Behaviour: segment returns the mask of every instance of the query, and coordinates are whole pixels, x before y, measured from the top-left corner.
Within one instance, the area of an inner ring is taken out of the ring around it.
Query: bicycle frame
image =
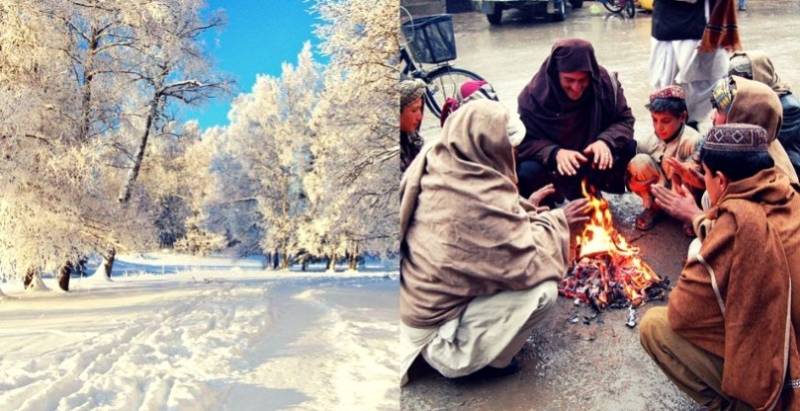
[[[400,60],[406,65],[403,67],[402,74],[407,75],[412,75],[415,73],[419,72],[419,70],[411,56],[405,47],[400,47]]]

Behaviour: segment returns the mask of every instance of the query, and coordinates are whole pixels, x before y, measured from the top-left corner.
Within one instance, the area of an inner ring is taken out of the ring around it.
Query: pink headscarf
[[[449,115],[460,107],[468,97],[488,84],[485,80],[472,80],[463,83],[460,87],[455,99],[451,97],[446,98],[440,117],[441,125],[442,126]],[[486,89],[486,97],[493,100],[497,101],[497,97],[490,85]]]

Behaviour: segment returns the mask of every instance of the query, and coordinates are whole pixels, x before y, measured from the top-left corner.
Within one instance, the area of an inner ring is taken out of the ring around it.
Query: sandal
[[[635,220],[635,228],[641,231],[646,231],[652,229],[660,218],[661,214],[660,211],[654,208],[647,208],[638,215]]]

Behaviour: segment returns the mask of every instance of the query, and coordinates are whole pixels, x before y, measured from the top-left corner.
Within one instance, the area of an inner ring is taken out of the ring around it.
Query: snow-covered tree
[[[220,84],[207,68],[197,36],[218,23],[217,17],[200,18],[201,1],[157,0],[139,3],[116,0],[73,2],[50,0],[5,0],[0,5],[0,157],[0,257],[0,270],[32,283],[42,270],[60,274],[61,288],[68,289],[69,274],[88,253],[104,253],[109,271],[117,250],[147,248],[154,239],[154,195],[132,184],[141,166],[148,135],[164,129],[169,98],[187,103],[199,102]],[[161,88],[147,87],[151,78],[162,79]],[[127,202],[124,208],[117,201],[121,186]],[[170,58],[182,59],[177,64]]]
[[[207,209],[210,196],[217,184],[216,179],[211,170],[212,162],[218,147],[218,142],[212,139],[203,139],[197,121],[191,121],[181,124],[173,121],[166,124],[157,134],[158,138],[148,145],[147,161],[142,169],[142,184],[158,215],[155,224],[159,232],[159,239],[162,246],[167,246],[194,254],[206,254],[223,249],[226,243],[224,236],[209,230],[207,220]]]
[[[260,245],[265,252],[283,255],[283,267],[289,266],[289,257],[301,251],[296,233],[299,223],[303,220],[307,205],[302,178],[310,170],[312,160],[309,148],[314,133],[310,126],[313,111],[318,101],[320,68],[313,60],[310,45],[306,44],[298,57],[297,66],[284,64],[281,77],[258,76],[251,93],[241,95],[235,99],[229,114],[230,124],[225,131],[226,150],[229,159],[235,159],[247,173],[248,181],[253,184],[231,198],[237,201],[245,199],[255,199],[263,233]]]
[[[60,273],[60,286],[67,290],[71,269],[86,253],[109,244],[124,246],[140,244],[146,236],[140,236],[145,230],[139,229],[125,234],[128,223],[135,219],[135,213],[110,204],[107,200],[120,182],[112,180],[115,170],[107,166],[106,145],[97,137],[120,125],[119,117],[114,115],[122,105],[118,98],[122,94],[109,90],[120,82],[98,77],[89,80],[86,73],[96,71],[98,66],[88,63],[91,45],[81,41],[84,27],[111,27],[111,23],[90,7],[78,7],[68,11],[57,2],[7,1],[0,6],[0,47],[3,60],[0,65],[0,77],[4,86],[0,91],[0,149],[2,153],[0,185],[3,195],[0,211],[0,264],[4,272],[26,277],[29,284],[41,269]],[[110,47],[111,41],[97,39],[94,59],[98,64],[115,60],[116,47]]]
[[[138,35],[137,50],[139,54],[127,70],[132,79],[136,81],[147,102],[139,115],[144,119],[127,176],[117,199],[124,204],[130,199],[134,185],[141,169],[150,136],[159,126],[171,104],[198,105],[227,90],[230,82],[211,69],[209,58],[204,54],[200,35],[223,24],[223,18],[217,13],[207,17],[204,12],[205,4],[204,0],[160,0],[147,3],[143,8],[149,18],[144,19]]]
[[[398,166],[398,115],[397,72],[399,20],[396,2],[388,0],[318,0],[316,7],[324,22],[316,31],[323,40],[321,50],[331,58],[326,70],[324,91],[314,117],[315,138],[313,142],[314,171],[305,181],[307,192],[317,208],[315,223],[327,225],[325,229],[316,228],[327,233],[326,242],[339,253],[343,251],[351,257],[351,269],[360,252],[388,252],[395,249],[399,221],[397,216],[400,173]]]

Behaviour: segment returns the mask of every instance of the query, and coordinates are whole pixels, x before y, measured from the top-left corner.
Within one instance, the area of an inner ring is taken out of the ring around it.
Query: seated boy
[[[682,185],[698,189],[702,188],[702,181],[681,181],[681,173],[676,173],[675,168],[697,169],[697,162],[692,158],[701,137],[697,131],[685,125],[688,115],[684,92],[679,86],[671,85],[653,92],[646,107],[650,110],[652,118],[655,136],[643,141],[637,141],[637,154],[630,162],[627,169],[628,177],[628,188],[642,199],[645,210],[636,219],[636,229],[647,230],[652,228],[661,213],[650,190],[653,183],[676,187]]]
[[[700,249],[685,265],[675,286],[670,293],[668,307],[651,307],[640,322],[640,342],[653,360],[677,387],[707,409],[800,410],[800,357],[798,336],[800,299],[795,297],[800,276],[800,197],[785,174],[777,170],[768,149],[768,133],[759,126],[744,124],[728,124],[711,128],[699,152],[710,206],[703,216],[710,222]]]

